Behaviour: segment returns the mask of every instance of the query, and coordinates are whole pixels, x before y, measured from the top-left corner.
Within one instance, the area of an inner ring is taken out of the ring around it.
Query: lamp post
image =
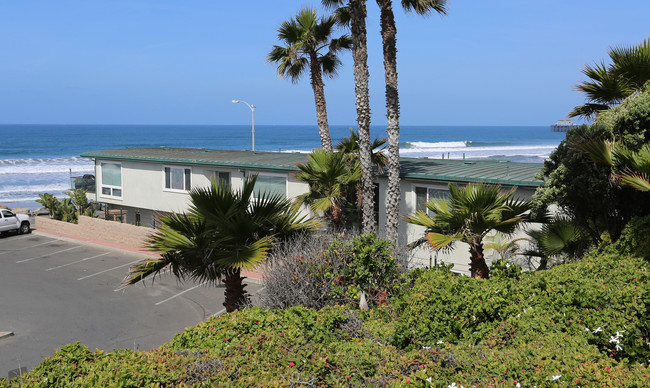
[[[231,103],[243,103],[247,105],[251,110],[252,114],[252,151],[255,151],[255,139],[254,120],[254,116],[255,106],[247,103],[247,102],[241,100],[237,100],[235,99],[231,101],[233,102]]]

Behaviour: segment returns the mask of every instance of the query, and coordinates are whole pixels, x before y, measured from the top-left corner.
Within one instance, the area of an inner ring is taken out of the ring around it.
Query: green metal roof
[[[543,185],[543,181],[535,178],[535,174],[539,172],[543,165],[539,163],[521,163],[493,160],[483,160],[475,161],[465,160],[414,158],[401,158],[401,174],[403,178],[413,180],[417,179],[447,182],[480,182],[513,186],[535,188]]]
[[[269,171],[285,171],[290,172],[299,171],[296,165],[307,162],[308,153],[268,152],[161,147],[151,148],[123,148],[82,153],[81,157],[114,160],[223,167]],[[533,176],[543,167],[538,163],[522,163],[488,160],[481,161],[417,158],[401,158],[401,174],[404,179],[443,182],[481,182],[513,186],[535,188],[544,183]]]
[[[88,152],[81,154],[82,157],[104,159],[149,162],[173,164],[209,166],[278,171],[299,171],[295,164],[307,162],[308,154],[300,153],[262,152],[227,150],[220,150],[189,148],[155,147],[150,148],[127,148]]]

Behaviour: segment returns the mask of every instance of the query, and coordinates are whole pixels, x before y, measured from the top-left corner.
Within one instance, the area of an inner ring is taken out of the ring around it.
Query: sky
[[[296,84],[277,76],[276,66],[266,62],[266,55],[277,42],[277,28],[305,6],[326,13],[319,1],[261,0],[237,1],[209,0],[0,0],[0,124],[249,124],[252,112],[243,104],[232,104],[236,98],[255,105],[255,124],[316,125],[313,95],[308,76]],[[548,125],[564,117],[574,106],[584,104],[584,97],[574,86],[585,78],[580,71],[584,66],[606,60],[609,47],[637,45],[649,37],[649,0],[546,0],[448,0],[448,16],[406,14],[394,0],[398,37],[398,72],[402,125]],[[372,125],[385,125],[384,74],[378,11],[375,1],[368,1],[368,39]],[[351,54],[344,53],[338,77],[324,81],[330,125],[354,125],[356,118]]]

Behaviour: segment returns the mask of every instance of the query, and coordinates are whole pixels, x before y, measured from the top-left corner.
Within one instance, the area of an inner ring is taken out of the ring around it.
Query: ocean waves
[[[62,157],[60,158],[0,159],[0,203],[27,202],[37,200],[39,194],[50,193],[59,198],[64,198],[67,191],[71,189],[70,177],[88,174],[94,174],[94,166],[91,160],[78,157]]]
[[[400,155],[404,157],[418,157],[462,159],[506,159],[514,161],[541,162],[549,157],[550,153],[557,147],[557,144],[521,144],[502,142],[497,143],[464,141],[452,141],[448,142],[405,142],[400,145]]]
[[[79,173],[91,173],[94,169],[92,160],[79,157],[62,157],[60,158],[40,158],[18,159],[0,159],[0,175],[15,174],[33,174],[56,173],[66,172]]]

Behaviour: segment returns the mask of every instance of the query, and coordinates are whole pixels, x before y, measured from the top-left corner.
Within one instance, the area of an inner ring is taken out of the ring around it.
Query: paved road
[[[77,340],[91,348],[109,351],[116,348],[131,348],[150,350],[171,339],[172,335],[223,311],[223,289],[192,283],[179,284],[174,277],[168,275],[151,282],[130,287],[121,291],[117,290],[130,265],[143,259],[143,255],[36,233],[25,235],[0,236],[0,331],[13,331],[16,335],[0,339],[0,376],[5,376],[20,365],[31,369],[59,347]],[[253,283],[246,288],[250,292],[256,291],[261,286]]]

